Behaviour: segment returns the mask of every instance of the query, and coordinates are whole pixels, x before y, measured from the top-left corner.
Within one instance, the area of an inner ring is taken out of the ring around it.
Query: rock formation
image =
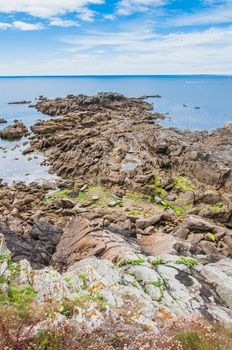
[[[8,301],[10,291],[19,285],[21,290],[31,288],[35,305],[48,305],[55,317],[52,321],[47,315],[38,327],[42,329],[59,323],[95,329],[108,320],[128,322],[125,314],[131,314],[130,322],[147,328],[154,333],[159,332],[160,322],[184,317],[190,319],[195,316],[231,326],[232,288],[232,179],[231,124],[211,133],[183,131],[163,128],[157,123],[163,116],[151,111],[152,107],[142,98],[128,98],[116,93],[100,93],[95,96],[73,95],[52,100],[40,97],[36,105],[37,110],[54,118],[38,122],[31,127],[33,134],[25,154],[41,151],[46,157],[46,162],[59,177],[56,182],[32,183],[27,185],[23,183],[0,184],[0,296]],[[29,132],[22,123],[18,122],[0,132],[1,137],[16,137],[25,135]]]
[[[26,126],[21,122],[17,120],[16,120],[14,124],[9,126],[4,129],[0,131],[0,137],[6,139],[17,139],[22,137],[28,135],[28,130]]]

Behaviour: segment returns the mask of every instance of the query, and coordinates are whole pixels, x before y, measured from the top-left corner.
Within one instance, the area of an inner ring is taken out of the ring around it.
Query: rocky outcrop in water
[[[231,190],[231,139],[232,129],[231,125],[217,130],[211,134],[204,132],[183,132],[172,129],[165,129],[153,122],[162,116],[146,111],[152,107],[142,99],[130,99],[116,94],[100,94],[94,97],[82,96],[71,96],[63,99],[51,100],[44,99],[38,102],[36,107],[39,111],[51,115],[62,115],[62,118],[37,123],[31,128],[38,137],[31,143],[37,148],[45,152],[54,170],[58,175],[71,178],[95,178],[102,183],[107,183],[108,187],[114,185],[132,187],[140,187],[147,182],[151,174],[158,174],[168,180],[173,173],[184,174],[207,184],[216,186],[221,189]]]
[[[26,126],[21,122],[17,120],[16,120],[14,124],[9,126],[4,129],[0,131],[0,137],[6,139],[17,139],[22,137],[28,135],[28,130]]]

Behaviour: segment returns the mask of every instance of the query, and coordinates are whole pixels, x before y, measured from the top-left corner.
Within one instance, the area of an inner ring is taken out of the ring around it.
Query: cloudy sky
[[[69,75],[166,74],[232,74],[232,0],[0,0],[0,75]]]

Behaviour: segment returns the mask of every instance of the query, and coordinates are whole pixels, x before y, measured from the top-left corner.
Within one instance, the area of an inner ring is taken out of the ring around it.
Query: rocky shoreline
[[[78,316],[74,313],[69,317],[57,311],[54,322],[83,325],[93,329],[99,327],[108,318],[117,320],[124,307],[134,308],[133,299],[140,306],[136,311],[132,323],[148,327],[149,331],[158,332],[161,321],[173,320],[181,316],[190,319],[195,316],[232,326],[232,259],[232,124],[228,125],[211,133],[183,131],[160,126],[159,121],[163,116],[152,111],[152,106],[142,98],[130,98],[114,93],[100,93],[95,96],[73,95],[53,100],[42,98],[34,105],[37,110],[52,117],[52,119],[35,123],[31,128],[30,143],[24,154],[42,152],[51,171],[59,176],[58,182],[0,184],[0,226],[2,257],[6,255],[5,251],[11,250],[11,263],[8,257],[0,260],[0,296],[13,285],[20,282],[23,288],[28,284],[35,292],[35,303],[48,303],[57,309],[57,301],[67,300],[71,302],[84,295],[89,297]],[[28,133],[27,128],[16,121],[15,125],[9,126],[1,132],[1,137],[19,137]],[[4,279],[12,261],[21,272],[16,278]],[[102,311],[96,296],[96,292],[108,306]],[[90,318],[85,311],[90,309],[95,311]]]

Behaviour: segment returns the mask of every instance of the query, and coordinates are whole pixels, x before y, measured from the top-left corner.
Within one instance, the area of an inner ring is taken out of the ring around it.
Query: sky
[[[232,75],[232,0],[79,0],[0,0],[0,76],[31,75],[106,75],[191,74],[223,74]]]

